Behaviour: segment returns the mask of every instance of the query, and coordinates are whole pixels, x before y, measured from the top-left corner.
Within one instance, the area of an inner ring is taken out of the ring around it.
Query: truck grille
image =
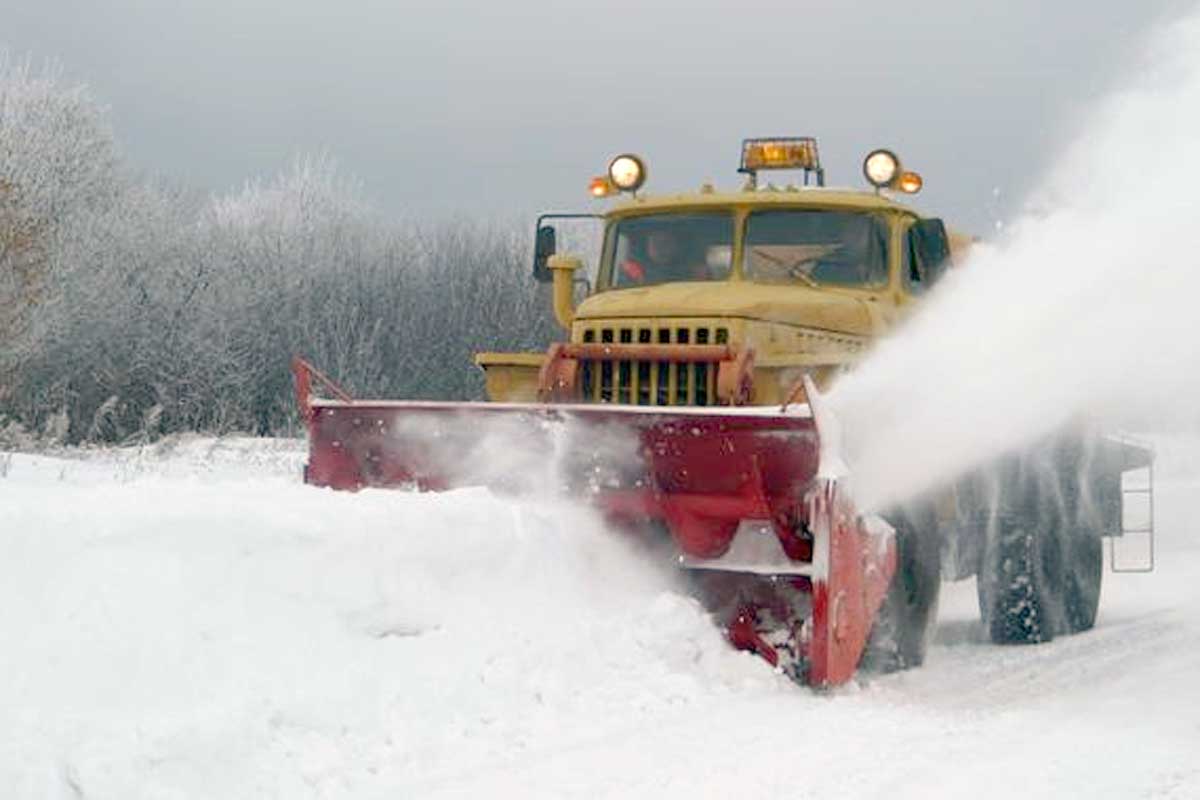
[[[618,360],[580,360],[580,375],[582,395],[585,402],[664,406],[677,405],[707,406],[716,404],[717,365],[713,363],[678,363],[665,361]],[[620,344],[672,344],[719,345],[728,343],[728,329],[723,327],[693,326],[654,327],[630,326],[593,328],[583,331],[583,343]]]

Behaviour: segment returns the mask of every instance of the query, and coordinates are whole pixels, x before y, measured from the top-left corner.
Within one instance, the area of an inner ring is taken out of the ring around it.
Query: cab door
[[[910,217],[902,221],[899,227],[899,240],[896,244],[899,260],[899,282],[898,305],[906,306],[921,298],[941,279],[950,263],[949,238],[942,220],[938,218],[920,218]]]

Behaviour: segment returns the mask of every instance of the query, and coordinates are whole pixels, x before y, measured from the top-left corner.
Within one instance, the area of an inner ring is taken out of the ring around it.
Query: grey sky
[[[692,188],[706,178],[734,186],[739,140],[746,135],[815,134],[832,184],[859,184],[859,159],[873,146],[890,146],[927,179],[919,205],[980,234],[1019,197],[1096,100],[1116,83],[1150,25],[1191,5],[1180,0],[1121,2],[1014,0],[1002,3],[778,0],[556,3],[540,0],[415,2],[279,0],[157,0],[5,0],[0,13],[0,47],[60,61],[70,77],[86,81],[110,108],[119,140],[130,163],[220,192],[280,170],[294,153],[324,151],[364,182],[370,197],[385,212],[419,217],[453,212],[514,214],[545,208],[589,208],[585,185],[615,151],[632,150],[648,157],[651,191]]]

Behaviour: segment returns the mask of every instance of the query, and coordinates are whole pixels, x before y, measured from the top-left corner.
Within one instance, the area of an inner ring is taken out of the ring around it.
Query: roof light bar
[[[824,171],[820,164],[819,154],[816,139],[811,137],[773,137],[745,139],[742,144],[741,163],[738,172],[750,174],[752,183],[756,182],[756,173],[761,170],[798,169],[805,171],[805,182],[807,186],[809,173],[815,173],[817,186],[824,186]]]

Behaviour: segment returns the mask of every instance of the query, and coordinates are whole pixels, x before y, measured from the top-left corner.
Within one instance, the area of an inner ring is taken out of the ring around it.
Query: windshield
[[[746,231],[745,274],[752,280],[764,282],[859,286],[885,284],[887,280],[887,227],[880,218],[871,214],[822,210],[787,210],[754,213],[749,216]]]
[[[732,262],[733,218],[729,212],[651,215],[623,220],[616,225],[613,253],[611,286],[628,287],[670,282],[723,280],[728,277]]]

